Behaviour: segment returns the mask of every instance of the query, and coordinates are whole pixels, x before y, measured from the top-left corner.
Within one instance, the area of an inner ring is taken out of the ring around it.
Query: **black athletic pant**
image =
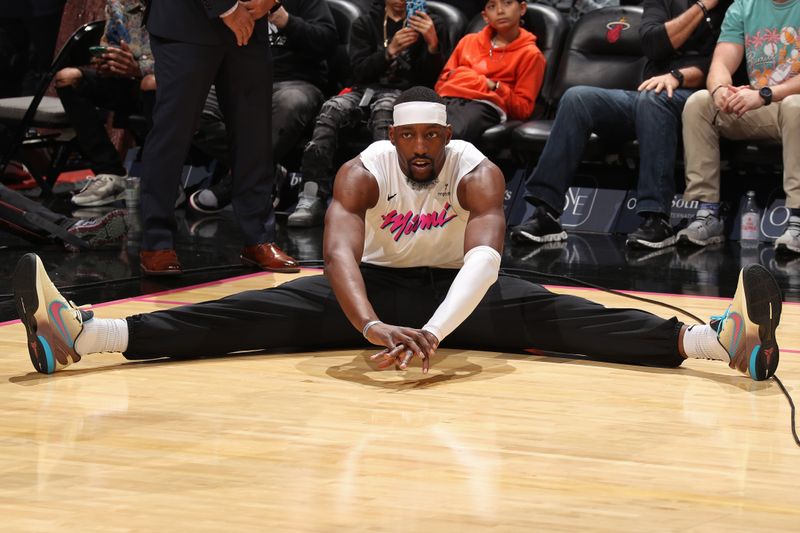
[[[272,349],[320,350],[365,347],[370,345],[349,322],[338,304],[328,281],[323,275],[300,278],[275,288],[242,292],[222,299],[129,317],[129,344],[124,356],[129,359],[148,359],[167,356],[178,358],[225,354],[237,351]],[[678,335],[682,324],[674,318],[666,320],[637,309],[608,308],[582,298],[554,294],[539,285],[518,278],[501,275],[469,318],[443,342],[443,347],[515,352],[532,349],[582,355],[613,362],[673,367],[680,365],[683,359],[678,352]],[[419,328],[427,322],[446,295],[458,270],[422,268],[398,269],[361,265],[370,302],[381,320],[390,324]]]

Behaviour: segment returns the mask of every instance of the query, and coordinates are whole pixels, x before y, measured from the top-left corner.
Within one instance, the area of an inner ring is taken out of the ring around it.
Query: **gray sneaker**
[[[678,244],[691,244],[699,246],[705,246],[722,242],[724,241],[724,223],[719,217],[704,209],[700,209],[695,218],[688,227],[680,231],[677,235],[677,240]]]
[[[789,252],[800,253],[800,217],[792,216],[784,233],[775,241],[774,245],[777,252]]]
[[[91,180],[77,193],[72,198],[72,202],[76,205],[86,207],[107,205],[125,198],[125,176],[109,174],[100,174]]]
[[[323,201],[318,195],[318,184],[310,181],[304,184],[303,190],[300,194],[296,209],[293,213],[288,216],[287,222],[289,227],[309,227],[318,226],[323,223],[326,209]]]

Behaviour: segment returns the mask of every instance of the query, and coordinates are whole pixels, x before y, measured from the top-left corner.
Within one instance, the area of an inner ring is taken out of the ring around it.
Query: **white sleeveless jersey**
[[[409,184],[399,165],[397,151],[390,141],[376,141],[359,155],[364,167],[376,178],[379,189],[379,198],[377,204],[366,212],[365,223],[365,243],[362,262],[382,266],[402,268],[423,266],[445,268],[460,268],[463,264],[465,231],[469,214],[460,204],[457,197],[457,188],[462,178],[484,160],[485,156],[469,142],[452,139],[446,147],[446,159],[435,186],[416,191]]]

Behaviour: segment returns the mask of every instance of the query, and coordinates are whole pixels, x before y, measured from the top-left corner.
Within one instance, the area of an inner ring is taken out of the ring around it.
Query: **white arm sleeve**
[[[447,295],[428,322],[422,329],[431,332],[440,342],[460,325],[475,309],[491,286],[497,280],[501,260],[501,256],[496,250],[488,246],[482,245],[471,249],[464,255],[464,263],[451,285]]]

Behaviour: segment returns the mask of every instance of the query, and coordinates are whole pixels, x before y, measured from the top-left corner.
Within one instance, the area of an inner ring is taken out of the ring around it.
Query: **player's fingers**
[[[384,357],[388,353],[389,349],[387,348],[370,356],[370,360],[374,361]]]
[[[406,350],[403,352],[403,356],[400,362],[400,368],[404,370],[406,369],[414,354],[415,353],[410,350]]]
[[[415,331],[411,336],[420,349],[418,353],[419,356],[422,357],[431,355],[434,349],[431,344],[428,338],[420,331]]]
[[[404,350],[404,345],[398,345],[391,348],[389,348],[373,356],[374,360],[378,360],[378,368],[383,369],[387,368],[399,362],[399,356]]]
[[[377,365],[379,370],[384,370],[392,366],[394,366],[398,364],[397,360],[395,358],[386,356],[388,357],[384,360],[380,361]]]
[[[673,97],[673,87],[669,84],[666,86],[668,97],[671,98]]]
[[[412,357],[415,355],[422,356],[423,352],[415,337],[409,336],[408,335],[403,339],[403,343],[406,348],[411,351]]]

